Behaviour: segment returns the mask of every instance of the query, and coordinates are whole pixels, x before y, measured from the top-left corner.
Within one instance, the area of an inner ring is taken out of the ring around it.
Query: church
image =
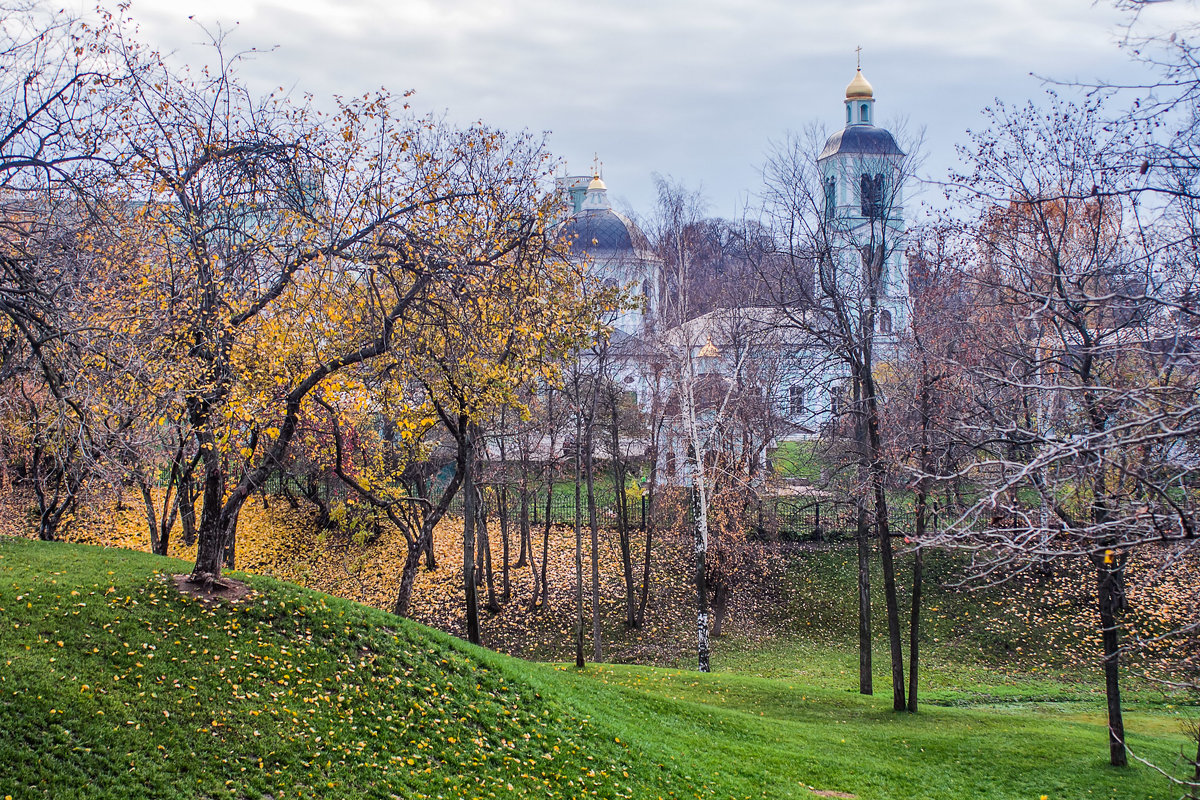
[[[904,153],[889,130],[876,126],[874,90],[859,68],[844,93],[844,126],[829,136],[814,162],[820,186],[810,190],[825,245],[811,256],[810,286],[798,287],[805,308],[732,304],[689,318],[673,309],[670,276],[641,229],[613,208],[598,169],[589,176],[559,176],[556,184],[566,212],[561,234],[586,262],[592,275],[606,284],[629,287],[641,296],[641,306],[620,313],[610,321],[614,380],[634,396],[644,413],[654,409],[666,416],[666,439],[658,444],[665,480],[674,478],[673,464],[682,462],[686,448],[678,425],[668,418],[681,412],[679,382],[692,381],[692,413],[714,425],[732,426],[717,419],[734,395],[758,418],[741,422],[758,433],[754,445],[735,434],[731,447],[752,474],[765,463],[766,453],[784,440],[816,437],[838,420],[847,396],[847,369],[833,354],[823,350],[795,324],[798,317],[827,315],[831,298],[852,299],[851,313],[870,314],[876,351],[886,361],[908,323],[909,287],[902,246],[905,227],[903,215]],[[747,403],[747,382],[758,399]]]

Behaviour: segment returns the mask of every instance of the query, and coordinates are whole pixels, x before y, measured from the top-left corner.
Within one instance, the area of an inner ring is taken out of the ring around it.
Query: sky
[[[959,162],[956,147],[970,143],[967,131],[986,125],[982,110],[997,98],[1016,104],[1042,97],[1048,82],[1135,82],[1145,75],[1119,45],[1127,17],[1106,0],[847,0],[836,3],[807,0],[134,0],[131,12],[145,42],[183,62],[201,62],[207,30],[228,30],[227,47],[260,50],[241,66],[241,77],[259,93],[279,89],[329,105],[334,95],[354,96],[385,87],[398,93],[414,89],[413,108],[465,124],[479,120],[498,128],[546,133],[549,147],[570,174],[589,174],[597,157],[615,205],[643,218],[653,213],[656,173],[703,192],[711,215],[738,218],[756,205],[765,159],[788,135],[816,124],[833,131],[842,126],[844,89],[855,74],[856,48],[861,47],[862,71],[875,90],[877,122],[912,137],[924,133],[922,176],[938,182]],[[1193,0],[1151,6],[1142,25],[1168,31],[1200,15]],[[937,206],[940,191],[932,184],[911,196]],[[910,202],[909,217],[920,216],[919,203]]]

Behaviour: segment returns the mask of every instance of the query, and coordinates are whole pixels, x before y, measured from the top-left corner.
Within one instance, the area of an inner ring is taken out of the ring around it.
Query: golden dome
[[[710,335],[707,339],[706,344],[701,348],[697,354],[697,358],[717,358],[720,354],[720,350],[714,345]]]
[[[845,95],[847,100],[854,99],[869,99],[873,98],[873,89],[862,73],[860,68],[851,83],[847,86]]]
[[[587,187],[588,191],[595,190],[606,190],[606,184],[597,176],[590,181]]]

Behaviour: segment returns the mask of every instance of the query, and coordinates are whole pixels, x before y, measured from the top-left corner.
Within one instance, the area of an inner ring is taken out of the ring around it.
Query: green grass
[[[821,483],[821,471],[825,463],[821,454],[819,444],[813,441],[785,441],[768,454],[777,475],[784,477],[805,479],[814,484]]]
[[[1090,574],[1081,570],[1083,565],[1064,562],[1048,575],[1028,575],[991,588],[962,583],[968,570],[962,554],[944,551],[926,552],[923,583],[922,640],[927,653],[933,653],[950,663],[992,670],[999,668],[1032,676],[1042,673],[1068,674],[1091,662],[1097,632]],[[780,624],[794,635],[854,648],[857,642],[857,552],[853,543],[839,543],[803,551],[790,561],[786,571],[787,601],[780,611]],[[883,584],[875,541],[871,541],[871,579],[874,634],[881,641],[885,634]],[[896,569],[899,596],[906,628],[910,601],[912,555],[897,539]]]
[[[0,798],[137,798],[584,797],[807,798],[814,789],[852,793],[860,798],[1165,798],[1174,796],[1165,780],[1141,765],[1117,771],[1104,765],[1105,730],[1090,719],[1023,710],[932,707],[915,716],[892,714],[883,697],[863,698],[822,674],[790,671],[785,662],[812,647],[796,639],[757,659],[746,649],[744,665],[770,675],[700,674],[683,670],[598,666],[584,670],[533,664],[488,652],[376,610],[266,579],[239,575],[258,593],[245,603],[210,608],[178,594],[166,578],[186,564],[128,552],[0,538]],[[1131,741],[1140,754],[1168,765],[1187,741],[1166,724],[1153,731],[1138,728]],[[845,655],[831,645],[819,645],[811,660],[833,670]],[[717,667],[736,667],[736,653]]]

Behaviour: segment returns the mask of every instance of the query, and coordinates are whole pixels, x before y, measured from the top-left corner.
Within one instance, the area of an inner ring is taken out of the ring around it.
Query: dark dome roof
[[[598,250],[625,251],[631,252],[649,249],[649,243],[645,236],[631,220],[610,209],[586,209],[579,212],[566,222],[560,235],[563,240],[573,242],[572,247],[575,252],[589,252]]]
[[[829,137],[820,155],[818,160],[842,153],[873,155],[904,156],[903,152],[898,146],[890,132],[885,129],[869,125],[851,125]]]

